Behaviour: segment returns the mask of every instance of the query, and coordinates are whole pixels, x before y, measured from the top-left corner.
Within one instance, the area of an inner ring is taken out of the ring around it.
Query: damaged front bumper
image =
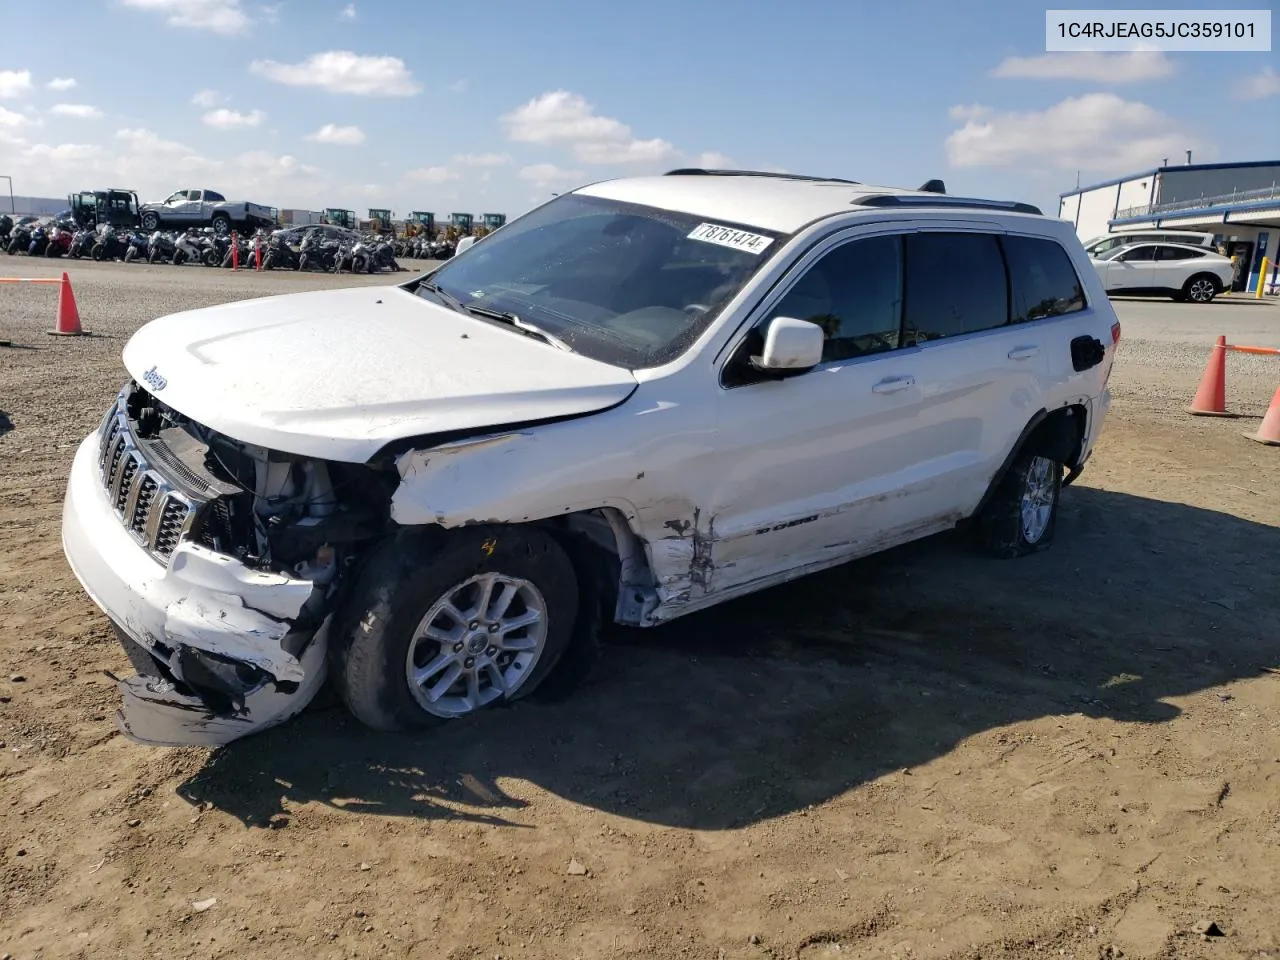
[[[118,683],[124,701],[116,721],[125,735],[144,744],[217,746],[283,722],[303,710],[324,682],[327,621],[317,629],[303,629],[296,624],[318,588],[311,581],[251,569],[235,559],[186,540],[178,544],[166,566],[148,553],[132,538],[113,510],[99,473],[96,433],[80,444],[71,470],[63,511],[62,542],[69,564],[88,594],[115,624],[139,674]]]

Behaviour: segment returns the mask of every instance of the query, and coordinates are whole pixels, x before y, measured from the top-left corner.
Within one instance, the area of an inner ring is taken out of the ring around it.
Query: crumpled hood
[[[559,349],[505,327],[458,313],[396,287],[359,287],[248,300],[166,316],[146,324],[128,341],[122,358],[130,374],[167,405],[202,424],[235,439],[284,452],[346,462],[365,462],[388,442],[405,437],[589,413],[619,404],[637,387],[631,372]]]

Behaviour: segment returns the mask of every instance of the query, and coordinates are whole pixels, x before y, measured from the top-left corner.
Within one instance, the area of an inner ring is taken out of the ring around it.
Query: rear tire
[[[224,214],[220,215],[216,215],[212,218],[211,225],[215,234],[222,236],[226,236],[231,233],[232,225],[229,217]]]
[[[1222,289],[1221,285],[1217,278],[1209,274],[1197,274],[1188,279],[1181,290],[1181,296],[1192,303],[1206,304],[1212,301]]]
[[[387,731],[426,727],[525,697],[549,678],[574,640],[580,600],[578,579],[568,555],[555,539],[538,529],[490,526],[441,535],[404,534],[389,542],[367,562],[341,612],[329,666],[336,690],[356,718],[373,729]],[[517,637],[488,646],[486,622],[504,622],[512,610],[541,612],[533,626],[509,628]],[[492,588],[490,604],[484,609],[478,593],[488,575],[502,578]],[[448,598],[470,623],[444,612],[424,623]],[[497,601],[508,585],[516,592],[501,611]],[[495,668],[510,692],[502,692],[495,682]],[[410,676],[416,669],[424,677],[415,689]],[[468,686],[469,674],[478,675],[477,686]],[[439,636],[457,634],[456,642]]]
[[[992,556],[999,559],[1012,559],[1043,550],[1051,544],[1055,533],[1063,470],[1062,464],[1043,455],[1024,448],[1016,457],[977,520],[976,531],[980,544]]]

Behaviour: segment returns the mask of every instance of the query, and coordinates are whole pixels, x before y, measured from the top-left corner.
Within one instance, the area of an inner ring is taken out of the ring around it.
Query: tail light
[[[1118,320],[1112,324],[1111,329],[1112,341],[1113,345],[1117,344],[1121,337],[1121,326]]]

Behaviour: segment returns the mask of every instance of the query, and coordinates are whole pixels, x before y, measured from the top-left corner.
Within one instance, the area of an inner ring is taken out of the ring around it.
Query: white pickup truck
[[[249,230],[273,226],[275,221],[270,207],[243,201],[230,201],[215,191],[204,189],[178,190],[161,203],[142,204],[140,211],[142,228],[148,232],[168,227],[191,227],[212,226],[218,234],[228,234],[233,229]]]

